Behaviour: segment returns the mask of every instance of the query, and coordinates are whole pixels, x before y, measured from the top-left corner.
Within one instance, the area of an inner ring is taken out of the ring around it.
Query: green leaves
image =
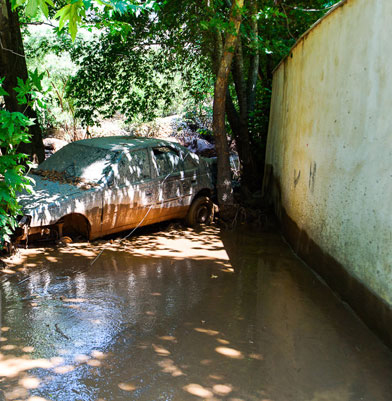
[[[85,9],[85,3],[81,0],[72,0],[70,3],[60,9],[55,15],[55,19],[59,19],[59,30],[63,29],[64,25],[68,22],[68,27],[71,37],[73,41],[75,40],[78,27],[78,25],[82,20],[85,15],[86,7]],[[92,4],[89,1],[86,5]]]
[[[0,96],[9,96],[9,94],[3,89],[2,85],[5,79],[6,78],[0,78]]]
[[[46,108],[46,104],[44,100],[44,92],[42,86],[42,80],[44,76],[44,73],[39,74],[38,69],[34,71],[29,73],[29,76],[25,83],[21,78],[17,77],[18,86],[14,89],[17,94],[17,99],[19,104],[29,104],[33,109],[37,110],[41,110]]]
[[[31,88],[36,89],[36,90],[41,92],[43,91],[42,84],[42,80],[44,76],[44,73],[39,74],[38,69],[35,69],[35,71],[30,72],[29,75],[30,84]]]
[[[87,20],[86,15],[86,11],[90,12],[89,17],[97,23],[99,20],[102,25],[115,15],[123,15],[128,14],[138,16],[146,11],[151,12],[159,10],[161,6],[161,1],[153,0],[146,1],[140,0],[65,0],[66,4],[57,11],[54,18],[59,20],[59,30],[61,31],[66,25],[73,41],[75,40],[78,28],[83,22]],[[49,14],[49,6],[54,8],[54,4],[52,0],[11,0],[11,4],[13,9],[23,6],[25,14],[28,18],[35,18],[44,15],[47,19]]]
[[[35,124],[32,120],[28,118],[21,113],[17,112],[10,112],[3,109],[0,113],[0,140],[3,144],[1,146],[7,145],[14,148],[21,142],[29,143],[29,139],[26,128],[29,126]]]
[[[17,76],[18,87],[15,88],[15,92],[17,92],[17,99],[19,104],[27,104],[28,100],[27,101],[27,96],[30,92],[31,87],[30,86],[27,80],[25,84],[22,79],[18,77]]]
[[[132,14],[137,16],[146,11],[153,11],[159,7],[156,0],[152,0],[144,2],[139,2],[128,0],[72,0],[59,10],[55,15],[55,19],[59,19],[59,29],[62,30],[67,24],[70,35],[73,41],[75,40],[78,29],[86,15],[86,11],[90,10],[92,15],[97,19],[101,21],[100,24],[104,25],[108,22],[107,19],[112,19],[114,15]],[[28,0],[31,1],[39,1],[37,0]]]
[[[14,9],[23,5],[25,6],[25,13],[27,17],[31,18],[36,17],[41,11],[45,17],[48,18],[49,12],[48,5],[53,6],[54,5],[52,1],[53,0],[14,0],[11,2]]]
[[[20,212],[20,208],[17,202],[17,193],[28,188],[30,181],[25,175],[25,166],[20,164],[27,156],[18,152],[18,147],[22,142],[27,143],[29,140],[28,126],[35,124],[33,120],[18,112],[10,112],[0,108],[0,146],[2,150],[0,160],[0,243],[6,241],[10,241],[10,235],[17,224],[16,217]],[[41,82],[42,76],[36,70],[26,82],[18,78],[18,86],[16,89],[18,102],[21,104],[27,104],[32,105],[32,95],[36,96],[38,92],[34,92],[41,87]],[[0,78],[0,96],[8,96],[1,86],[5,79]]]

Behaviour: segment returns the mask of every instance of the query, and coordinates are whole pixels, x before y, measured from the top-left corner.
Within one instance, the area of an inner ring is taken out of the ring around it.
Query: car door
[[[183,203],[185,205],[190,205],[192,200],[196,193],[198,188],[198,181],[199,161],[197,157],[193,154],[189,152],[183,153],[183,169],[184,173],[181,181],[182,185]]]
[[[104,209],[103,230],[113,232],[128,228],[146,224],[149,220],[149,216],[154,200],[154,185],[152,179],[150,158],[148,148],[143,148],[132,151],[125,150],[122,154],[117,164],[113,168],[113,182],[109,183],[109,187],[106,192],[104,198],[105,205]]]
[[[183,161],[179,150],[168,145],[169,146],[158,146],[152,148],[152,166],[156,172],[157,196],[158,207],[155,214],[157,218],[163,220],[169,218],[183,217],[186,212],[186,208],[184,207],[182,181],[184,175],[183,168]]]

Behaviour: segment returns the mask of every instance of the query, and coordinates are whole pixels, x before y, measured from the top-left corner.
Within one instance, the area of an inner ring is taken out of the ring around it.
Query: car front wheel
[[[211,224],[213,220],[214,216],[214,207],[213,202],[207,196],[202,196],[195,199],[192,203],[189,209],[187,214],[186,221],[187,225],[191,226],[191,227],[200,225],[201,224]]]

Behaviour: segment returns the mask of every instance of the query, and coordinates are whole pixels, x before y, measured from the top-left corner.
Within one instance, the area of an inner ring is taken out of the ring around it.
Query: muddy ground
[[[295,256],[276,230],[264,232],[244,227],[223,231],[214,225],[199,232],[171,224],[146,228],[121,243],[114,237],[110,240],[23,250],[3,271],[0,278],[1,300],[0,387],[6,400],[85,400],[143,400],[314,401],[390,401],[392,392],[392,354],[336,296]]]

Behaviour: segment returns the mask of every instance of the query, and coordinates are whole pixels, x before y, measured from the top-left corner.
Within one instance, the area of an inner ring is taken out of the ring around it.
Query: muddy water
[[[134,400],[323,401],[390,401],[392,397],[392,354],[293,254],[277,233],[260,233],[244,230],[223,233],[213,227],[201,234],[183,229],[157,231],[152,228],[121,244],[115,241],[55,248],[25,250],[1,276],[1,298],[0,385],[7,400]]]

